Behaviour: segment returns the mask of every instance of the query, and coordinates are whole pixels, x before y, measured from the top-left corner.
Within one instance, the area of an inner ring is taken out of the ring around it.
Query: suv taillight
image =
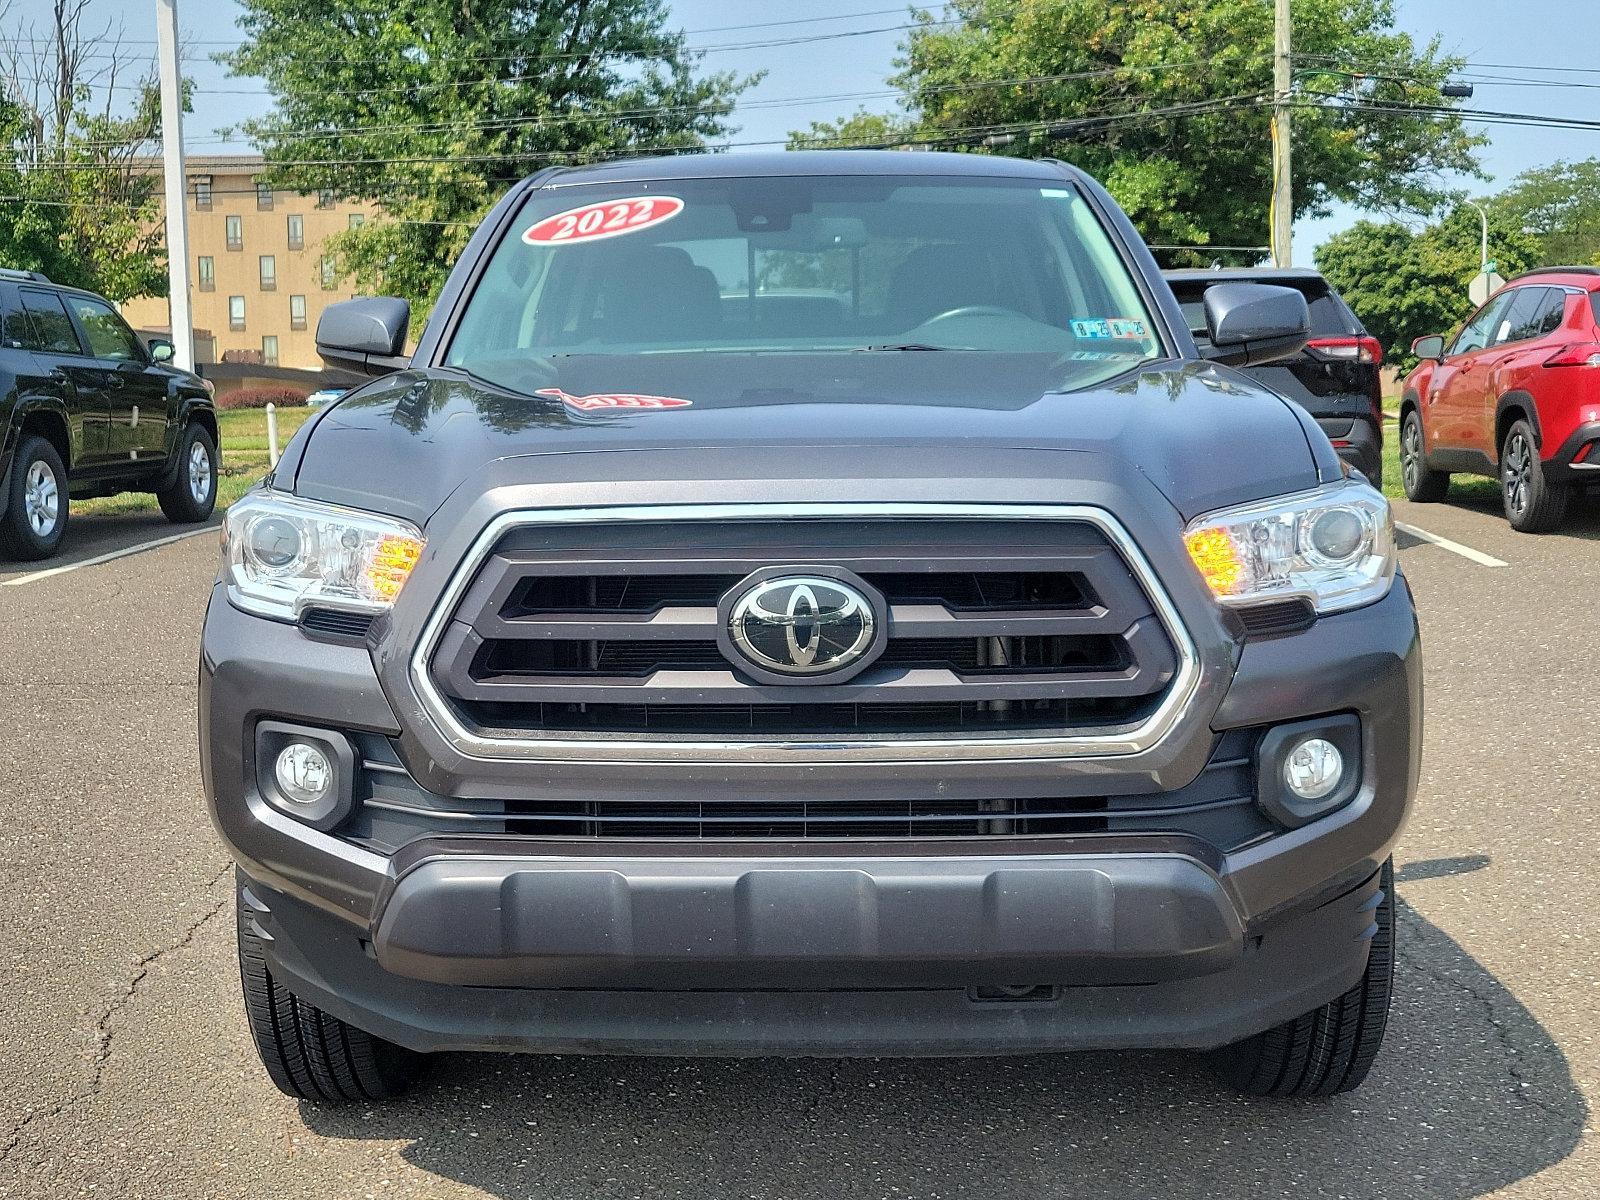
[[[1373,336],[1357,337],[1332,337],[1311,339],[1307,344],[1307,348],[1316,357],[1331,361],[1343,361],[1379,365],[1383,360],[1381,344]]]
[[[1545,367],[1563,367],[1567,366],[1586,367],[1600,367],[1600,343],[1581,343],[1564,347],[1544,362]]]

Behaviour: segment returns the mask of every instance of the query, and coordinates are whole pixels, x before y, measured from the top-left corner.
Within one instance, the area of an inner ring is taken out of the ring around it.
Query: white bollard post
[[[278,434],[277,429],[276,408],[274,403],[268,402],[265,408],[268,440],[269,444],[269,464],[272,469],[276,468],[279,458]]]

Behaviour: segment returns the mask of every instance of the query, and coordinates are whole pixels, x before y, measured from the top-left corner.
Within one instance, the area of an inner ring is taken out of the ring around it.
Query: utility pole
[[[1272,124],[1273,188],[1271,204],[1271,241],[1274,265],[1281,268],[1292,266],[1292,150],[1291,146],[1292,30],[1290,0],[1275,0],[1274,39],[1274,104]]]
[[[1480,216],[1481,226],[1480,260],[1481,270],[1484,274],[1488,274],[1489,270],[1488,239],[1488,222],[1486,209],[1475,201],[1467,200],[1466,203],[1475,209]]]
[[[186,370],[194,369],[194,346],[189,287],[189,262],[186,213],[186,184],[182,138],[182,89],[179,71],[176,0],[155,0],[159,65],[166,238],[169,266],[169,326],[175,365]]]

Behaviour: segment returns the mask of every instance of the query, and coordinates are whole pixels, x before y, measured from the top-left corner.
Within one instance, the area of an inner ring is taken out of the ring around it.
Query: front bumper
[[[358,931],[317,909],[250,883],[241,889],[239,902],[266,937],[268,967],[292,992],[347,1022],[420,1052],[448,1050],[696,1055],[964,1055],[1142,1047],[1205,1049],[1231,1043],[1304,1013],[1353,987],[1363,975],[1381,893],[1375,875],[1325,903],[1281,922],[1259,937],[1231,940],[1221,966],[1164,967],[1162,977],[1139,982],[1104,982],[1104,959],[1093,969],[1100,983],[1070,975],[1026,993],[964,986],[826,987],[820,980],[790,988],[683,989],[666,982],[654,988],[463,986],[396,974],[374,957]],[[1025,987],[1039,976],[1035,975],[1011,982]]]
[[[1362,722],[1362,786],[1351,803],[1312,823],[1224,852],[1197,838],[1171,834],[1101,834],[934,847],[639,845],[498,836],[421,838],[390,857],[298,823],[267,805],[256,791],[251,729],[266,717],[402,738],[366,647],[313,644],[292,628],[246,616],[215,595],[202,644],[201,705],[205,775],[214,821],[242,870],[275,973],[295,991],[351,1023],[414,1048],[766,1053],[966,1053],[1085,1047],[1208,1046],[1245,1037],[1333,998],[1357,981],[1365,964],[1376,872],[1395,844],[1415,789],[1420,741],[1421,674],[1415,617],[1403,579],[1385,600],[1288,637],[1244,643],[1225,693],[1158,762],[1087,760],[1049,766],[1064,786],[1137,793],[1186,786],[1202,768],[1214,733],[1349,711]],[[814,771],[768,767],[722,781],[755,790],[803,787]],[[1043,987],[1046,999],[1012,1003],[975,998],[974,988]],[[916,781],[904,768],[857,769],[864,783]],[[997,787],[1017,767],[977,765]]]

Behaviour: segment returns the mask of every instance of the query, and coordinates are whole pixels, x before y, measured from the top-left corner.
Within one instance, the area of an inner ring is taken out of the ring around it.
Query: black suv
[[[211,815],[238,865],[238,944],[250,1026],[269,1075],[290,1095],[355,1102],[396,1092],[430,1051],[911,1055],[1161,1046],[1206,1049],[1226,1077],[1252,1093],[1322,1095],[1358,1085],[1376,1056],[1389,1004],[1396,924],[1390,857],[1412,799],[1421,744],[1419,635],[1382,495],[1350,476],[1306,412],[1233,368],[1297,352],[1308,334],[1301,292],[1240,282],[1207,290],[1204,356],[1148,251],[1104,189],[1066,164],[955,154],[851,151],[678,157],[545,171],[513,187],[467,243],[409,360],[405,301],[372,297],[328,308],[316,334],[326,360],[381,376],[310,417],[263,486],[230,508],[201,653],[201,748]]]
[[[1177,270],[1164,272],[1198,343],[1205,344],[1204,297],[1208,288],[1218,283],[1253,282],[1292,287],[1306,296],[1311,320],[1311,338],[1299,353],[1249,370],[1263,383],[1300,404],[1315,418],[1342,459],[1361,471],[1375,488],[1382,488],[1383,396],[1380,370],[1383,359],[1381,344],[1367,332],[1348,305],[1317,271],[1306,269],[1252,268],[1225,270]]]
[[[160,339],[144,345],[109,302],[91,292],[55,285],[39,272],[0,269],[0,556],[23,560],[47,558],[59,549],[67,528],[69,500],[134,491],[154,492],[166,517],[177,523],[202,522],[210,516],[216,500],[218,427],[210,389],[199,377],[170,365],[173,345]]]

